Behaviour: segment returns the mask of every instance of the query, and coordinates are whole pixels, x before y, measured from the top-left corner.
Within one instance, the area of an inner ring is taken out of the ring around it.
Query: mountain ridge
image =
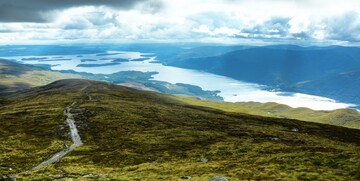
[[[336,79],[340,79],[342,74],[349,72],[360,71],[360,60],[356,57],[360,57],[360,49],[357,47],[344,47],[340,46],[320,47],[303,47],[284,45],[282,46],[274,46],[254,47],[238,50],[215,56],[195,58],[185,56],[176,60],[171,59],[167,60],[161,60],[164,64],[179,67],[204,71],[233,78],[242,81],[255,83],[267,86],[271,88],[278,89],[282,91],[297,92],[320,96],[327,97],[343,102],[351,103],[359,105],[360,102],[356,86],[360,84],[356,77],[350,77],[347,82],[353,82],[350,84],[345,84],[338,85]],[[346,92],[336,89],[327,89],[328,85],[335,87],[350,87]],[[302,86],[301,82],[320,82],[315,85],[309,84]]]

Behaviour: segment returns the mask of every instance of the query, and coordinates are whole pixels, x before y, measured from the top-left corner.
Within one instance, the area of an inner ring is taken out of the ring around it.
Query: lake
[[[132,70],[145,72],[150,71],[159,73],[153,76],[154,80],[164,81],[172,83],[185,83],[199,86],[205,90],[217,90],[222,91],[218,94],[228,102],[247,102],[251,101],[258,102],[274,102],[288,105],[292,107],[305,107],[317,110],[331,110],[351,107],[355,105],[338,102],[332,99],[300,93],[290,93],[271,91],[267,91],[265,86],[252,83],[243,82],[226,77],[205,72],[162,65],[161,63],[156,63],[156,55],[149,53],[118,51],[107,51],[109,52],[98,54],[56,55],[46,56],[23,56],[1,57],[11,59],[27,64],[44,64],[51,65],[51,70],[73,70],[79,72],[109,74],[121,71],[128,71]]]

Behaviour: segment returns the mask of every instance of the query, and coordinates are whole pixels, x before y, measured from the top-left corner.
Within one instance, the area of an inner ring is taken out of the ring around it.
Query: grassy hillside
[[[203,99],[219,101],[223,101],[223,98],[217,95],[219,91],[208,91],[194,85],[184,84],[174,84],[162,81],[152,80],[152,76],[158,73],[154,72],[126,71],[123,71],[111,74],[101,74],[81,73],[70,70],[56,72],[26,64],[0,59],[0,93],[17,91],[37,86],[42,86],[57,80],[71,78],[81,78],[109,82],[116,84],[121,84],[139,89],[151,90],[168,94],[194,96]]]
[[[25,65],[7,60],[0,59],[0,92],[10,92],[24,89],[37,86],[45,85],[54,81],[57,80],[69,78],[80,78],[79,75],[64,73],[60,73],[56,72],[48,71],[29,65]]]
[[[179,97],[172,97],[175,99],[185,103],[197,106],[207,107],[221,110],[230,112],[241,113],[270,117],[284,118],[295,119],[304,121],[315,122],[340,126],[344,126],[344,127],[360,129],[360,114],[358,111],[351,109],[340,109],[332,111],[317,111],[306,108],[293,108],[289,106],[271,102],[269,103],[247,102],[232,103],[226,102],[214,102],[202,100],[202,101],[193,98]]]
[[[33,89],[8,96],[0,107],[0,173],[7,175],[15,175],[19,178],[29,179],[82,178],[91,174],[97,179],[140,180],[180,180],[180,176],[191,176],[193,180],[207,180],[214,176],[223,176],[232,180],[360,180],[360,131],[341,127],[305,122],[294,120],[263,117],[244,114],[226,112],[182,103],[170,96],[149,92],[144,92],[100,82],[81,80],[62,80],[43,87]],[[70,144],[63,109],[75,101],[77,102],[72,111],[76,113],[75,120],[84,144],[73,151],[59,162],[36,171],[28,171],[33,167],[60,150],[64,149],[63,143]]]

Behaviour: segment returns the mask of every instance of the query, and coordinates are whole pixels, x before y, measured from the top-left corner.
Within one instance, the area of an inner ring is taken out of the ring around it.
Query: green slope
[[[86,179],[82,176],[89,174],[98,175],[97,179],[142,180],[179,180],[182,175],[191,176],[193,180],[207,180],[214,176],[224,176],[230,180],[312,180],[360,180],[360,130],[294,120],[263,117],[244,114],[226,112],[182,103],[170,96],[149,92],[139,91],[106,83],[83,80],[61,80],[49,85],[32,89],[11,95],[6,98],[0,108],[0,173],[7,175],[15,175],[19,178],[30,179],[78,178]],[[76,100],[73,111],[78,129],[84,144],[76,149],[57,163],[33,172],[29,170],[63,148],[63,143],[71,144],[62,110]]]
[[[158,73],[154,72],[126,71],[123,71],[111,74],[100,74],[82,73],[69,70],[60,72],[56,72],[29,65],[2,59],[0,59],[0,93],[17,91],[18,90],[22,90],[33,87],[45,85],[56,80],[71,78],[80,78],[100,81],[109,82],[116,84],[120,84],[138,89],[148,90],[160,92],[168,94],[192,96],[204,99],[218,101],[223,101],[223,98],[217,95],[219,91],[211,91],[203,90],[199,87],[194,85],[184,84],[177,83],[177,84],[168,83],[168,82],[152,80],[152,76]]]
[[[41,69],[30,65],[26,65],[14,62],[8,60],[0,59],[0,92],[12,92],[17,90],[21,90],[32,87],[37,86],[45,85],[54,81],[57,80],[69,78],[81,78],[81,76],[73,74],[63,73],[54,72]]]
[[[219,109],[225,111],[240,113],[245,113],[249,114],[269,117],[286,118],[295,119],[304,121],[315,122],[334,125],[347,127],[352,128],[360,129],[360,114],[358,111],[351,109],[341,109],[330,111],[317,111],[306,108],[293,108],[289,106],[271,102],[269,103],[245,102],[234,103],[222,102],[201,101],[196,99],[191,98],[177,97],[172,97],[178,100],[187,104],[212,108]]]
[[[81,78],[96,80],[107,81],[134,87],[138,89],[143,89],[156,91],[169,94],[185,95],[198,97],[204,99],[217,100],[221,100],[216,91],[205,91],[198,87],[185,84],[172,84],[164,82],[150,80],[154,72],[142,72],[132,71],[120,72],[108,75],[100,74],[89,74],[83,73],[79,75],[75,74],[77,72],[69,73],[62,73],[45,70],[29,65],[22,64],[15,62],[0,59],[0,92],[9,92],[47,84],[56,80],[68,78]],[[220,103],[216,102],[200,101],[194,99],[174,97],[186,103],[201,106],[210,107],[227,111],[251,114],[271,117],[288,118],[337,125],[352,128],[360,129],[360,114],[356,111],[347,109],[343,109],[334,111],[314,111],[309,109],[303,108],[294,109],[288,106],[275,103],[268,103],[264,104],[258,103]]]

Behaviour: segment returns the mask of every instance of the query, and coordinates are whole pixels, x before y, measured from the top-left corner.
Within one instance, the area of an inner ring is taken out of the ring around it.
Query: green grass
[[[0,59],[0,92],[11,92],[28,88],[45,85],[57,80],[69,78],[81,78],[81,76],[73,74],[54,72],[46,70],[41,69],[30,65],[26,65],[18,63]]]
[[[360,180],[360,130],[341,127],[286,119],[263,117],[224,111],[182,103],[173,97],[155,93],[139,91],[98,82],[75,80],[69,80],[28,92],[25,97],[16,94],[0,107],[0,143],[0,158],[5,162],[0,162],[0,173],[16,176],[23,179],[50,179],[57,174],[67,178],[80,178],[87,173],[97,174],[99,179],[136,180],[180,180],[181,175],[191,175],[193,180],[207,180],[214,176],[224,176],[230,180],[311,180]],[[74,111],[79,113],[75,119],[84,144],[77,148],[58,163],[34,172],[26,172],[34,166],[49,157],[62,147],[63,142],[68,142],[67,130],[60,129],[59,125],[64,125],[63,108],[77,100]],[[202,158],[206,158],[209,162],[201,162]],[[297,127],[298,132],[290,131]],[[88,94],[93,98],[88,101]],[[66,87],[69,83],[73,89]],[[9,172],[9,167],[14,169]]]
[[[193,98],[185,97],[174,97],[173,98],[185,104],[189,104],[197,106],[206,107],[217,109],[230,112],[241,113],[270,117],[283,118],[295,119],[304,121],[315,122],[334,125],[342,126],[344,127],[360,129],[360,114],[358,111],[350,109],[340,109],[332,111],[316,111],[306,108],[292,108],[286,105],[271,102],[269,103],[245,102],[234,103],[222,102],[215,102],[203,100],[198,100]]]

